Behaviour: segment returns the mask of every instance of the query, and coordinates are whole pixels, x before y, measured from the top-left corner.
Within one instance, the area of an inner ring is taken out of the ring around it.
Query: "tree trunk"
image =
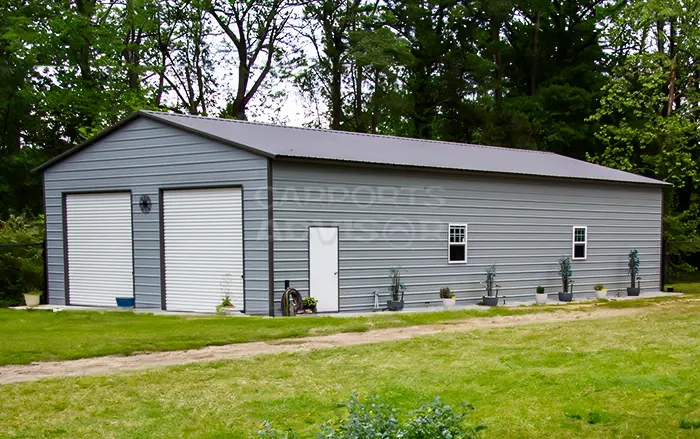
[[[530,80],[530,95],[534,95],[536,91],[537,83],[537,67],[538,45],[538,36],[540,28],[541,12],[537,11],[535,19],[535,25],[533,41],[533,51],[531,71]]]
[[[502,66],[500,46],[500,30],[501,24],[499,19],[494,15],[491,19],[491,32],[492,44],[494,44],[495,80],[494,94],[495,98],[495,103],[499,108],[502,104]]]
[[[357,132],[366,132],[364,121],[362,103],[362,94],[363,72],[363,68],[360,64],[356,64],[355,91],[354,108],[356,124],[356,128]]]
[[[79,66],[81,77],[87,84],[92,84],[93,80],[91,69],[91,58],[92,46],[89,40],[85,39],[84,40],[77,49],[78,66]],[[78,13],[91,22],[95,9],[95,4],[96,0],[76,0],[75,2]]]
[[[340,61],[340,56],[335,56],[330,57],[331,63],[331,79],[330,90],[331,112],[331,129],[336,130],[340,129],[343,117],[342,104],[342,65]]]
[[[373,134],[377,133],[378,120],[379,106],[379,95],[380,91],[379,76],[379,70],[375,66],[374,71],[374,81],[375,85],[374,90],[372,96],[372,107],[371,124],[371,128],[370,132]]]

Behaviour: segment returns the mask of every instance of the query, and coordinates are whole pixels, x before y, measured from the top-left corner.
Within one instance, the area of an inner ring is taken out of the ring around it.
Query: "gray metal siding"
[[[572,226],[588,226],[588,258],[584,261],[573,261],[574,292],[593,295],[593,285],[601,281],[609,290],[608,295],[622,294],[628,285],[627,254],[632,247],[639,250],[643,291],[658,291],[661,235],[661,187],[561,180],[412,171],[399,169],[275,162],[273,166],[274,252],[276,310],[285,278],[304,295],[308,294],[308,225],[339,226],[340,311],[371,310],[374,302],[373,291],[378,291],[382,302],[388,299],[389,268],[401,266],[407,305],[422,306],[439,303],[438,288],[448,284],[462,304],[481,299],[485,268],[495,263],[500,293],[510,298],[533,297],[536,286],[543,285],[549,294],[559,291],[558,259],[572,253]],[[447,229],[449,223],[468,223],[468,264],[447,264]]]
[[[159,214],[159,189],[182,187],[203,187],[237,185],[243,185],[245,304],[247,313],[267,314],[268,308],[267,182],[267,160],[254,154],[199,137],[148,119],[138,119],[76,154],[48,168],[44,173],[45,185],[49,296],[50,303],[63,304],[65,296],[63,238],[62,193],[69,192],[128,190],[132,191],[134,250],[134,276],[136,303],[139,308],[161,308],[161,276]],[[139,209],[139,198],[145,194],[150,195],[153,210],[146,215]]]

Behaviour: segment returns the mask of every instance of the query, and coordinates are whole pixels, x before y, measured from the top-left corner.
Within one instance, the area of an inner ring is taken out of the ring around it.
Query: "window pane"
[[[574,241],[577,242],[585,242],[586,240],[586,229],[582,228],[576,228],[574,231]]]
[[[449,243],[464,243],[465,241],[466,228],[463,226],[450,226],[449,233]]]
[[[466,260],[466,245],[450,245],[449,252],[449,262],[462,262]]]
[[[585,244],[575,244],[574,247],[574,258],[585,258]]]

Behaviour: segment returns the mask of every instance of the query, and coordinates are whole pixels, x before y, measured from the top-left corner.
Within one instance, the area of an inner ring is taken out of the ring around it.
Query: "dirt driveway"
[[[485,318],[477,318],[445,324],[382,329],[353,333],[342,333],[330,335],[206,347],[192,350],[146,353],[123,356],[108,356],[67,361],[51,362],[39,362],[26,365],[13,365],[0,367],[0,384],[39,380],[44,378],[98,375],[139,370],[156,367],[235,359],[259,355],[292,352],[301,352],[320,349],[403,340],[426,335],[515,326],[537,323],[554,323],[573,320],[588,319],[601,319],[649,312],[650,308],[630,308],[628,309],[595,309],[573,312],[559,312]]]

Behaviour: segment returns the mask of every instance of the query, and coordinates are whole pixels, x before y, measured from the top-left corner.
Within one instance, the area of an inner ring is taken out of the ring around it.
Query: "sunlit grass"
[[[311,437],[323,421],[343,414],[340,404],[354,390],[364,395],[377,394],[401,408],[412,408],[439,395],[451,405],[466,401],[474,405],[473,422],[486,425],[485,438],[573,438],[698,437],[697,423],[700,419],[700,376],[696,357],[700,351],[700,302],[670,301],[636,315],[594,320],[575,320],[558,323],[434,335],[398,342],[258,357],[242,360],[156,369],[133,374],[51,380],[0,386],[0,437],[121,438],[227,438],[252,437],[265,419],[281,429],[292,427],[304,437]]]
[[[281,318],[205,316],[185,316],[138,314],[127,312],[67,311],[55,313],[49,311],[0,309],[0,332],[2,339],[0,346],[0,365],[25,364],[36,361],[66,360],[108,355],[127,355],[137,352],[193,349],[208,346],[350,332],[363,332],[371,329],[456,322],[471,318],[518,315],[559,311],[581,311],[578,304],[552,306],[532,306],[513,308],[502,307],[416,313],[379,313],[367,316],[351,317],[309,317]],[[661,301],[673,301],[679,298],[671,297],[602,303],[595,306],[622,308],[650,306]],[[678,290],[700,295],[700,284],[678,284]]]

